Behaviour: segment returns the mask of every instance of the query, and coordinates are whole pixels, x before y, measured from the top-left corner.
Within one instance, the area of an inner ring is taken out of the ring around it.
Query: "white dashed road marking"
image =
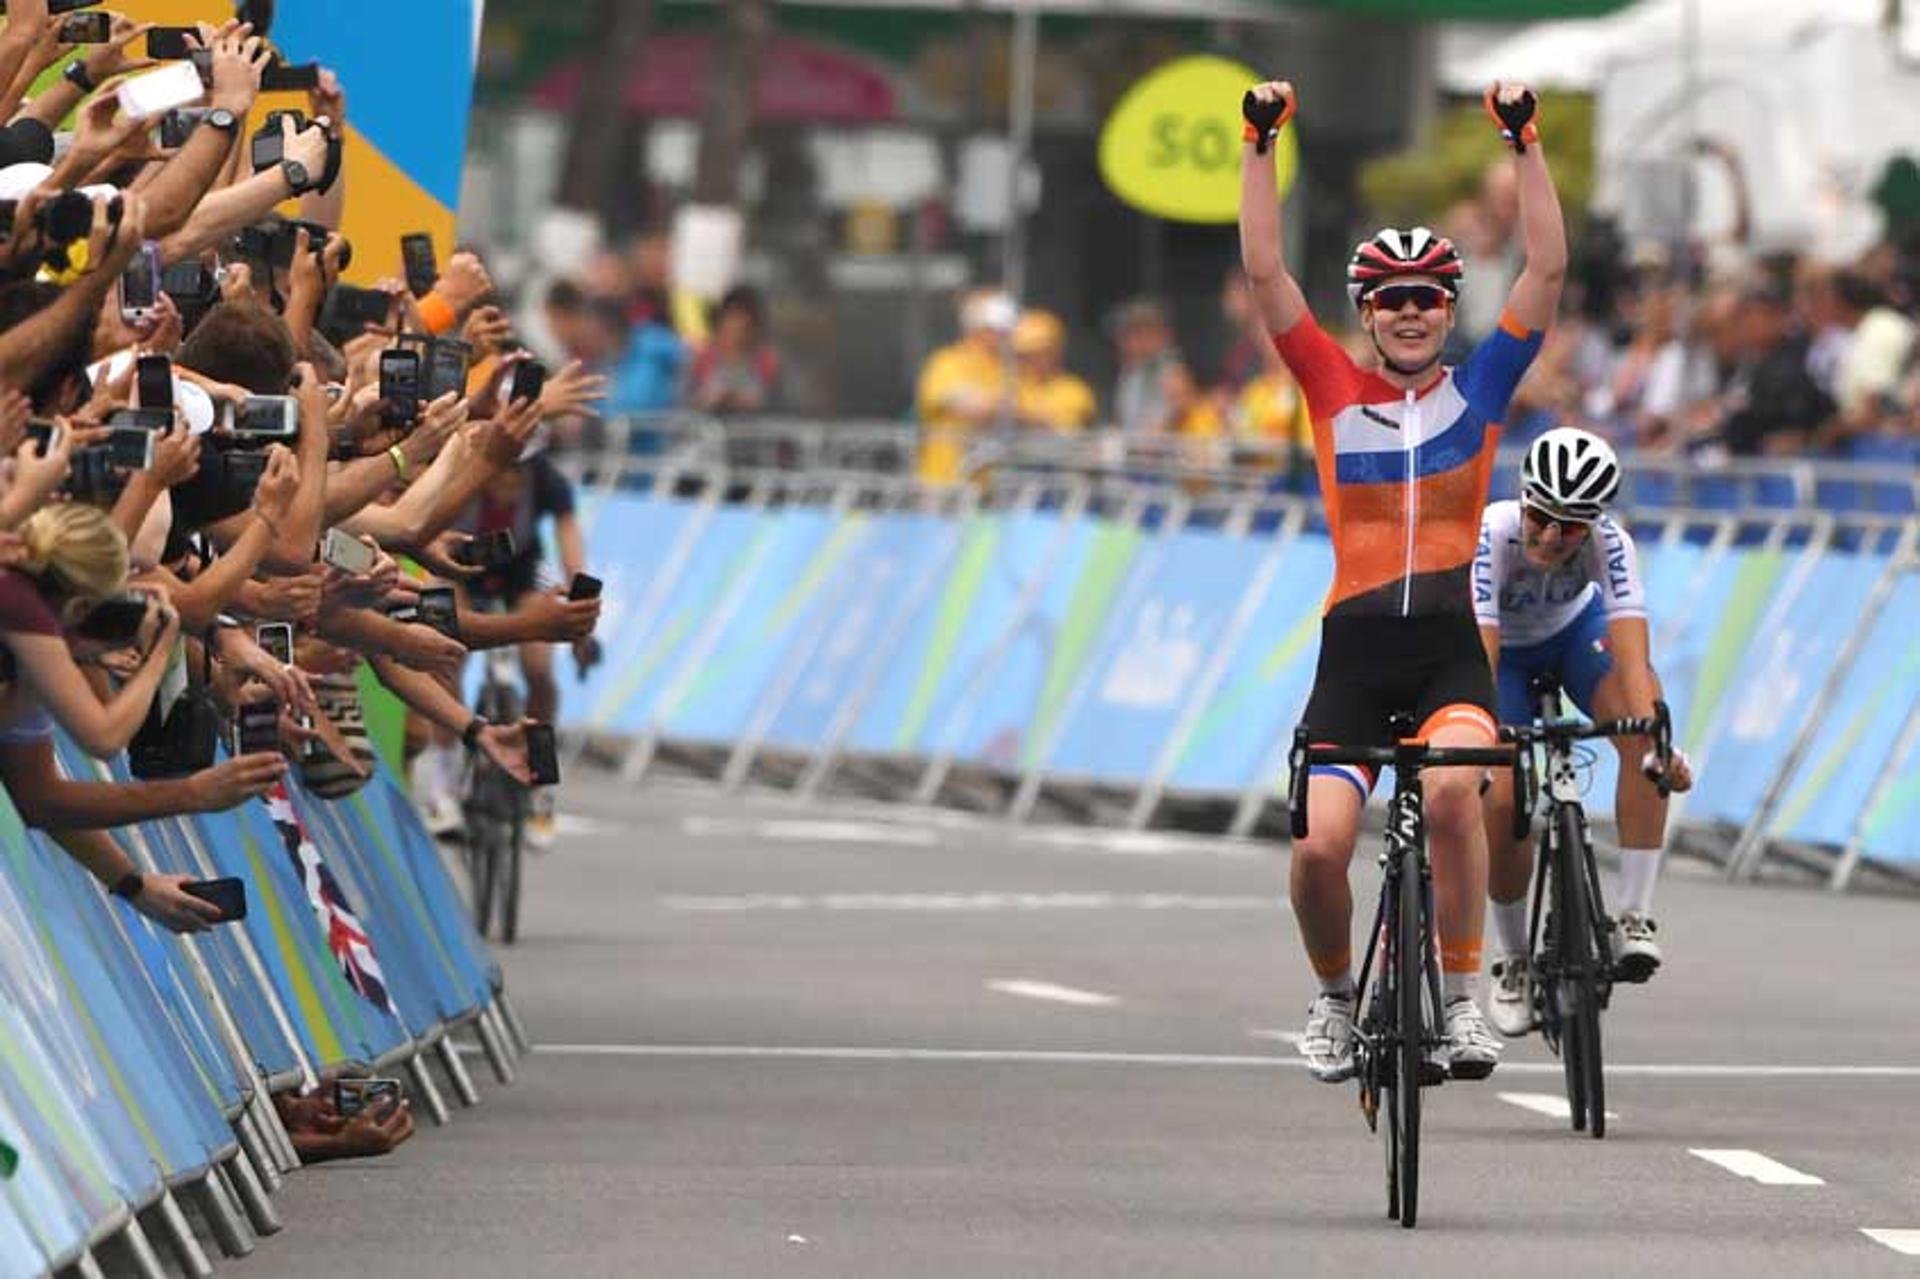
[[[1864,1228],[1861,1233],[1895,1251],[1908,1256],[1920,1257],[1920,1229],[1890,1229]]]
[[[1560,1120],[1571,1119],[1571,1106],[1563,1095],[1554,1094],[1501,1092],[1497,1094],[1499,1099],[1509,1104]],[[1619,1119],[1618,1113],[1608,1110],[1605,1115],[1609,1119]]]
[[[1752,1150],[1736,1149],[1708,1149],[1690,1148],[1689,1153],[1738,1175],[1764,1185],[1825,1185],[1823,1179],[1799,1171]]]
[[[1084,910],[1201,911],[1279,910],[1275,899],[1258,895],[1214,895],[1171,893],[1120,894],[1105,892],[984,892],[914,892],[904,893],[848,892],[825,894],[760,893],[731,895],[668,895],[659,899],[662,908],[673,911],[724,913],[828,911],[897,912],[1027,912]]]
[[[926,827],[888,823],[792,819],[736,820],[690,816],[682,820],[682,832],[688,836],[745,838],[778,841],[853,844],[873,844],[929,847],[939,843],[939,833]]]
[[[1121,1001],[1115,996],[1030,979],[991,980],[985,984],[988,989],[1005,994],[1088,1007],[1100,1007],[1116,1005]]]

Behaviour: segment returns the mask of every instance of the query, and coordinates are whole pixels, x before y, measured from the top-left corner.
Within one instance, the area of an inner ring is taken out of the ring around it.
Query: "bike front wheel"
[[[1394,1103],[1390,1109],[1396,1130],[1398,1204],[1400,1225],[1411,1230],[1416,1223],[1418,1204],[1422,1077],[1427,1053],[1426,1020],[1423,1011],[1427,935],[1424,884],[1414,857],[1405,857],[1398,879],[1392,963],[1396,989],[1394,1001],[1398,1036],[1392,1058]]]
[[[1559,999],[1562,1025],[1561,1052],[1573,1130],[1590,1132],[1597,1140],[1605,1136],[1605,1100],[1600,1014],[1600,979],[1593,906],[1586,863],[1587,851],[1579,811],[1566,805],[1556,817],[1554,874],[1558,882],[1556,938],[1559,948]]]

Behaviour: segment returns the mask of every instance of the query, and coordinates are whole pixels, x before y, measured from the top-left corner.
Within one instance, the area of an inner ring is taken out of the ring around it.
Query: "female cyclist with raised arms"
[[[1651,716],[1662,689],[1652,666],[1645,599],[1632,537],[1606,513],[1619,488],[1621,472],[1613,450],[1596,435],[1573,428],[1556,428],[1536,439],[1523,460],[1520,500],[1495,503],[1486,510],[1474,571],[1474,605],[1486,651],[1496,674],[1500,720],[1511,725],[1532,722],[1531,679],[1551,672],[1579,709],[1597,719]],[[1662,963],[1651,912],[1668,807],[1653,781],[1651,743],[1643,739],[1615,739],[1620,758],[1615,811],[1622,846],[1619,874],[1608,899],[1617,912],[1611,946],[1616,980],[1644,982]],[[1529,967],[1529,890],[1534,866],[1532,844],[1511,837],[1512,777],[1497,771],[1486,799],[1486,827],[1491,855],[1489,883],[1495,947],[1488,1012],[1496,1028],[1509,1037],[1524,1035],[1534,1023]],[[1685,792],[1693,782],[1686,755],[1676,751],[1667,777],[1673,790]]]
[[[1457,368],[1441,367],[1439,354],[1451,328],[1464,269],[1452,244],[1423,227],[1382,230],[1355,249],[1347,268],[1348,293],[1379,358],[1378,368],[1361,368],[1318,325],[1285,262],[1270,138],[1294,113],[1292,85],[1267,81],[1247,93],[1240,223],[1243,263],[1258,312],[1307,398],[1335,562],[1314,686],[1304,718],[1316,741],[1354,746],[1389,744],[1389,717],[1411,712],[1422,738],[1436,747],[1485,748],[1496,741],[1493,681],[1475,624],[1469,581],[1501,418],[1555,311],[1568,260],[1562,216],[1538,138],[1535,96],[1523,86],[1493,86],[1486,104],[1515,153],[1526,259],[1498,328]],[[1301,1049],[1316,1077],[1332,1083],[1352,1076],[1354,999],[1349,868],[1364,804],[1375,778],[1364,768],[1315,768],[1307,789],[1311,834],[1294,847],[1290,875],[1291,900],[1320,990],[1310,1007]],[[1474,1001],[1484,924],[1487,852],[1478,796],[1480,769],[1436,769],[1423,776],[1441,945],[1447,1067],[1455,1078],[1484,1079],[1496,1066],[1500,1046]]]

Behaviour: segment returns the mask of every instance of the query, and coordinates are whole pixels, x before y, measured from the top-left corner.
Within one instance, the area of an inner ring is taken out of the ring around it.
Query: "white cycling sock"
[[[1333,977],[1316,976],[1321,993],[1336,995],[1351,1000],[1355,997],[1356,989],[1352,971],[1349,966]]]
[[[1443,1002],[1450,1003],[1462,998],[1471,999],[1475,996],[1479,976],[1478,972],[1443,972],[1441,980]]]
[[[1528,951],[1529,899],[1524,895],[1512,902],[1489,901],[1489,911],[1498,952],[1501,957],[1524,955]]]
[[[1655,888],[1661,865],[1661,849],[1624,849],[1620,851],[1619,869],[1615,879],[1613,898],[1611,905],[1614,916],[1627,913],[1650,916]]]

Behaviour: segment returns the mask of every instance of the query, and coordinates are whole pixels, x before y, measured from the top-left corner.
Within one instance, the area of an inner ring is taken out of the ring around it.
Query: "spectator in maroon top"
[[[779,353],[766,338],[763,302],[756,291],[740,285],[723,296],[714,313],[712,338],[693,362],[689,373],[688,402],[697,409],[717,414],[741,414],[767,412],[778,403],[781,368]]]

